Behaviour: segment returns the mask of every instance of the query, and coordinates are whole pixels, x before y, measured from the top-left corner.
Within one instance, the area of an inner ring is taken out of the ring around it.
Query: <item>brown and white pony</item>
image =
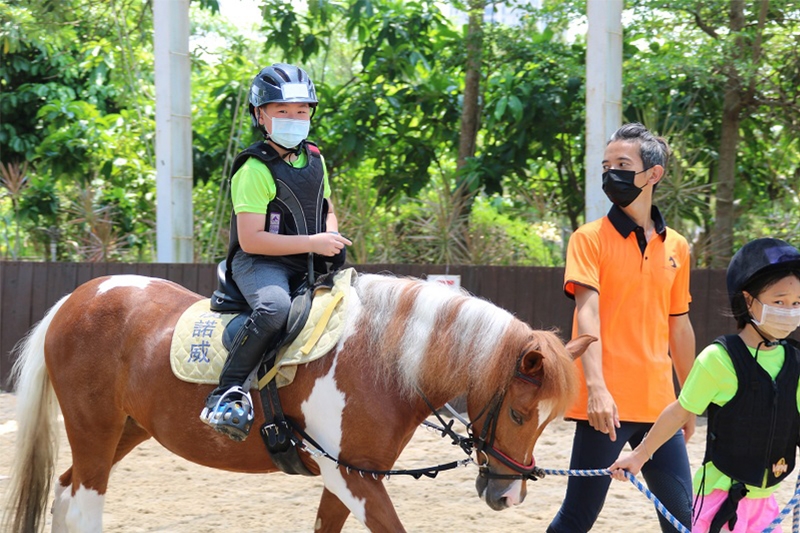
[[[551,332],[535,331],[505,311],[481,299],[457,293],[435,282],[376,275],[359,275],[355,282],[344,333],[337,346],[325,357],[300,367],[292,384],[279,390],[286,415],[332,456],[363,469],[389,470],[430,410],[421,394],[436,408],[465,392],[475,435],[484,437],[477,454],[480,468],[477,484],[480,497],[496,510],[521,503],[526,496],[526,478],[534,466],[533,448],[545,425],[564,409],[574,390],[573,358],[579,356],[594,338],[582,337],[565,345]],[[153,437],[170,451],[190,461],[227,471],[263,473],[277,471],[258,434],[239,444],[213,431],[197,417],[211,386],[186,383],[173,376],[169,360],[171,337],[180,313],[202,297],[170,281],[139,276],[123,275],[92,279],[58,302],[18,347],[16,366],[18,435],[3,532],[30,533],[42,530],[58,447],[57,415],[60,408],[72,453],[72,466],[56,479],[52,509],[52,532],[101,532],[103,505],[112,467],[140,443]],[[404,530],[380,477],[362,476],[338,466],[332,460],[300,452],[305,466],[325,482],[314,531],[340,531],[350,512],[371,531],[400,531]],[[263,425],[263,413],[257,401],[255,427]]]

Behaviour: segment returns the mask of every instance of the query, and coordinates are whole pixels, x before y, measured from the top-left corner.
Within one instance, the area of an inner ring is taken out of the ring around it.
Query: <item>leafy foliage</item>
[[[474,156],[457,165],[466,68],[467,33],[432,0],[317,0],[300,9],[287,0],[262,1],[263,24],[255,39],[240,31],[244,21],[229,23],[220,17],[218,0],[192,2],[192,108],[196,258],[212,262],[225,254],[230,206],[227,178],[233,156],[258,138],[248,122],[247,93],[252,76],[265,64],[283,60],[302,64],[315,81],[320,102],[310,133],[325,155],[342,232],[352,238],[351,261],[561,265],[564,238],[583,221],[584,181],[595,170],[584,168],[585,41],[571,36],[585,14],[584,0],[548,0],[541,9],[520,8],[519,25],[483,24],[478,130]],[[58,260],[151,260],[155,249],[154,96],[151,4],[136,1],[24,0],[0,5],[0,160],[8,175],[0,192],[0,252],[6,257],[49,257],[50,243],[57,242]],[[729,0],[635,0],[625,13],[624,76],[624,120],[640,121],[670,140],[673,156],[667,177],[657,189],[657,202],[670,223],[691,239],[698,264],[709,264],[718,253],[710,251],[718,214],[720,169],[731,157],[721,150],[725,97],[732,78],[741,80],[742,106],[735,157],[733,247],[763,234],[792,238],[797,229],[800,170],[800,68],[797,7],[790,0],[745,4],[741,29],[731,32]],[[450,4],[466,11],[482,2],[454,0]],[[466,195],[455,193],[465,183]]]

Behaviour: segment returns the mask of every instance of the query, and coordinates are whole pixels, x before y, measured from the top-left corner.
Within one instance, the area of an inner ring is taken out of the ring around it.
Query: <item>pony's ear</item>
[[[592,342],[597,341],[596,337],[587,334],[583,334],[571,340],[565,345],[568,351],[572,356],[573,360],[574,360],[581,356]]]
[[[543,373],[543,356],[538,350],[531,350],[526,352],[520,360],[519,368],[519,372],[528,376],[540,378]]]

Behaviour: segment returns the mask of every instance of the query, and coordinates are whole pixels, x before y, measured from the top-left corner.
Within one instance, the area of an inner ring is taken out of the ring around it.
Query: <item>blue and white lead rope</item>
[[[781,512],[762,533],[771,533],[789,513],[793,511],[793,533],[800,533],[800,492],[800,475],[798,475],[798,480],[796,484],[794,495]],[[681,533],[692,533],[672,515],[647,487],[642,484],[634,475],[629,472],[625,471],[625,476],[654,504],[656,508],[669,522],[674,527]],[[607,476],[611,474],[609,469],[583,470],[540,469],[543,474],[556,475],[585,477],[600,476]]]
[[[625,471],[625,476],[654,504],[656,508],[669,522],[674,527],[681,533],[692,533],[687,528],[676,519],[652,493],[649,489],[639,482],[633,474]],[[609,469],[584,470],[569,470],[547,469],[541,469],[545,474],[583,477],[604,476],[612,475]]]
[[[798,507],[798,501],[800,501],[800,475],[798,475],[798,480],[795,487],[795,491],[792,498],[781,512],[765,530],[763,533],[771,533],[789,513],[793,511],[793,532],[796,533],[800,532],[800,507]]]

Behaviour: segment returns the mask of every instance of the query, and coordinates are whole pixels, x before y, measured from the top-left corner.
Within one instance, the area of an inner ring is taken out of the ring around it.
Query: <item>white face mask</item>
[[[800,308],[786,308],[769,305],[762,303],[761,319],[756,319],[753,315],[753,322],[760,330],[776,339],[783,339],[789,336],[800,324]]]
[[[282,147],[289,149],[294,148],[307,138],[310,128],[310,120],[301,120],[270,117],[272,124],[272,131],[269,135],[270,139]]]

